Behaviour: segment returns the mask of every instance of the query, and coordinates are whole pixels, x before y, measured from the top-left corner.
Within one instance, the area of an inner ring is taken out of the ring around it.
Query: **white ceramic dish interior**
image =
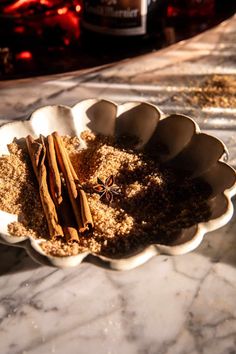
[[[225,162],[227,155],[227,150],[224,144],[216,138],[201,132],[197,124],[190,118],[183,115],[177,115],[166,116],[155,106],[149,103],[131,102],[119,105],[107,100],[88,99],[80,102],[72,108],[64,106],[46,106],[35,111],[27,121],[19,121],[4,125],[0,129],[0,155],[8,153],[7,145],[15,138],[21,138],[31,134],[36,137],[40,134],[47,135],[57,130],[61,135],[75,135],[79,136],[81,132],[87,129],[106,135],[123,135],[131,132],[138,137],[140,142],[136,149],[153,148],[158,144],[158,157],[161,162],[167,162],[181,170],[187,170],[188,174],[194,177],[200,176],[209,183],[212,189],[212,193],[210,201],[211,217],[209,221],[195,225],[188,229],[182,229],[174,243],[170,245],[157,244],[149,246],[132,256],[121,259],[112,259],[86,252],[76,256],[62,257],[54,257],[46,255],[40,247],[40,240],[26,237],[15,237],[8,234],[7,225],[11,222],[17,220],[17,216],[0,211],[0,242],[15,246],[24,247],[32,258],[40,263],[63,268],[75,266],[85,261],[113,269],[122,270],[130,269],[142,264],[156,254],[180,255],[194,250],[201,242],[206,232],[212,231],[226,224],[233,215],[233,207],[231,199],[236,193],[236,175],[234,169]]]

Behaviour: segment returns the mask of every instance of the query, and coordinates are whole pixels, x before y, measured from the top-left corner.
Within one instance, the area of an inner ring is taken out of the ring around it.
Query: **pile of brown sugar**
[[[9,230],[10,234],[17,236],[25,235],[35,237],[41,236],[46,238],[48,231],[46,225],[46,221],[41,204],[37,185],[31,168],[29,156],[28,156],[25,142],[22,138],[22,141],[14,142],[8,146],[10,155],[0,156],[0,209],[9,213],[17,214],[19,222],[16,222],[9,225]]]
[[[211,75],[205,82],[202,87],[201,87],[195,92],[191,96],[191,103],[195,104],[201,107],[213,107],[232,108],[236,108],[236,75]]]
[[[46,253],[59,256],[75,255],[81,252],[87,251],[111,257],[120,257],[129,255],[152,243],[161,243],[170,244],[175,242],[176,233],[183,228],[187,228],[199,222],[209,220],[210,212],[207,202],[210,191],[209,186],[199,179],[192,180],[178,176],[168,168],[161,166],[144,153],[136,151],[124,145],[122,141],[116,141],[111,137],[97,136],[89,132],[84,132],[81,136],[88,146],[84,149],[80,149],[80,140],[76,137],[63,137],[64,144],[81,183],[87,195],[94,222],[94,229],[91,235],[80,237],[79,242],[73,243],[67,243],[63,240],[48,240],[46,222],[40,202],[38,188],[26,150],[24,141],[16,141],[9,145],[10,155],[0,157],[0,209],[19,215],[19,221],[9,225],[9,232],[14,235],[26,235],[44,239],[42,246]],[[111,202],[107,201],[105,193],[102,197],[94,190],[98,178],[104,182],[109,176],[114,176],[114,183],[120,194],[114,194]]]

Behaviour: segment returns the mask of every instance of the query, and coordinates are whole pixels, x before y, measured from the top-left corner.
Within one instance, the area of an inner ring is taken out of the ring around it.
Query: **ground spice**
[[[16,141],[9,145],[10,156],[0,156],[0,209],[10,213],[17,214],[20,221],[9,225],[9,232],[14,235],[19,236],[26,235],[36,237],[40,235],[47,238],[48,231],[45,226],[46,222],[42,208],[39,195],[37,191],[37,187],[30,164],[30,159],[28,155],[25,141],[22,140],[17,142]]]
[[[192,93],[190,98],[193,104],[195,104],[201,107],[213,107],[232,108],[236,108],[236,75],[213,75],[208,78],[205,82],[202,87],[199,87],[196,91]]]
[[[62,240],[47,239],[46,222],[37,192],[37,185],[25,149],[24,141],[16,141],[9,145],[11,155],[0,157],[0,209],[18,214],[19,222],[9,225],[9,233],[16,235],[26,235],[45,238],[42,247],[48,254],[60,256],[75,255],[80,252],[87,251],[111,257],[123,257],[135,252],[139,249],[153,243],[161,243],[170,244],[176,241],[176,236],[180,230],[209,219],[210,213],[207,203],[207,199],[210,193],[210,188],[200,179],[192,180],[178,176],[175,172],[162,166],[143,153],[135,151],[124,143],[124,139],[117,141],[110,137],[96,136],[89,132],[83,132],[81,138],[87,143],[87,148],[79,151],[80,141],[77,137],[63,137],[63,142],[68,152],[75,170],[84,189],[87,193],[89,203],[94,222],[94,232],[89,236],[80,237],[78,243],[69,243]],[[114,183],[119,189],[119,194],[115,195],[111,203],[97,193],[94,188],[97,183],[97,178],[104,180],[112,174],[115,178]]]

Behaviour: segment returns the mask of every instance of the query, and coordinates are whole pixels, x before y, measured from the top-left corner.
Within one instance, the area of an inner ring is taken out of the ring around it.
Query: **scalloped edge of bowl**
[[[0,243],[13,246],[24,248],[30,257],[39,264],[53,266],[59,268],[66,268],[78,266],[82,262],[88,262],[98,266],[114,270],[129,270],[139,266],[150,260],[153,256],[162,254],[169,255],[181,255],[192,251],[198,247],[202,241],[205,234],[220,228],[228,223],[232,217],[234,209],[232,199],[236,194],[236,183],[230,188],[225,190],[223,194],[227,201],[227,209],[225,213],[214,219],[197,224],[197,230],[191,239],[178,245],[169,246],[162,244],[154,244],[146,247],[135,255],[120,259],[108,258],[101,255],[88,252],[81,253],[77,255],[61,257],[47,255],[42,249],[40,244],[44,239],[36,239],[29,237],[20,237],[9,235],[5,232],[0,232]],[[80,111],[82,104],[88,107],[93,103],[97,103],[102,101],[114,105],[120,114],[127,108],[135,106],[137,104],[143,103],[156,109],[160,116],[160,120],[164,119],[169,116],[165,114],[156,106],[147,102],[127,102],[122,105],[118,105],[110,100],[101,99],[88,99],[79,102],[72,107],[61,105],[41,107],[32,113],[28,120],[8,123],[0,128],[20,124],[26,125],[30,123],[39,111],[47,108],[58,107],[73,110]],[[214,137],[223,146],[224,152],[218,161],[223,161],[236,175],[236,171],[230,165],[225,162],[225,156],[228,156],[228,151],[224,143],[219,139]],[[9,219],[10,222],[15,221],[16,215],[0,211],[0,218],[3,216]],[[192,121],[195,128],[195,134],[201,133],[200,127],[192,118],[185,115],[180,115]]]

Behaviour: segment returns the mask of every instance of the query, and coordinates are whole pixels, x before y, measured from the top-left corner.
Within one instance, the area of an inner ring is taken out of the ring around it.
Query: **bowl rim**
[[[227,209],[225,213],[214,219],[204,222],[198,223],[196,231],[191,239],[183,243],[174,246],[156,243],[145,247],[138,253],[125,258],[111,258],[107,257],[87,251],[71,256],[52,256],[45,253],[39,245],[45,239],[37,239],[27,236],[20,237],[16,236],[8,235],[0,231],[0,243],[13,246],[24,248],[31,258],[38,263],[44,265],[48,265],[60,268],[65,268],[77,266],[82,262],[88,262],[106,268],[116,270],[129,270],[145,263],[154,256],[159,254],[168,255],[181,255],[192,251],[198,247],[202,241],[206,233],[213,231],[227,224],[232,217],[234,209],[232,199],[236,194],[236,180],[233,186],[225,190],[222,193],[227,201]],[[0,128],[0,133],[3,127],[9,126],[13,126],[21,121],[24,125],[30,122],[35,113],[43,109],[55,107],[62,107],[72,111],[81,104],[88,103],[96,103],[104,101],[114,105],[117,109],[122,106],[125,109],[125,105],[134,104],[132,105],[144,104],[148,105],[156,109],[159,114],[161,120],[165,119],[171,115],[163,113],[158,106],[148,102],[138,101],[128,101],[120,105],[110,100],[105,99],[89,98],[91,99],[81,100],[71,107],[64,105],[50,105],[41,107],[33,111],[26,120],[18,120],[4,124]],[[222,146],[224,151],[222,155],[218,160],[226,165],[236,174],[236,170],[225,161],[228,156],[228,151],[226,146],[220,139],[208,134],[204,134],[218,140]],[[175,114],[178,116],[184,117],[191,121],[194,125],[194,134],[200,134],[201,130],[196,121],[192,118],[183,114]],[[14,216],[0,210],[1,215]]]

